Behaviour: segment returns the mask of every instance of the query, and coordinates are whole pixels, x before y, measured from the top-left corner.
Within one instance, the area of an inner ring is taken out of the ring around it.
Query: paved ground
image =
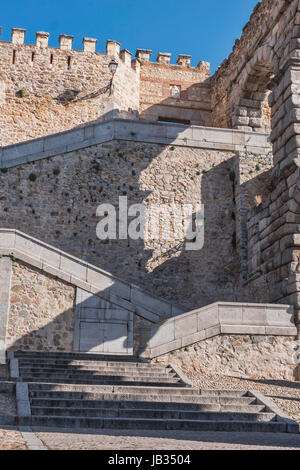
[[[5,450],[27,450],[27,447],[24,439],[23,438],[21,433],[16,429],[12,428],[8,429],[4,429],[0,428],[0,451]]]
[[[300,435],[264,433],[226,433],[175,431],[164,432],[158,431],[124,431],[108,430],[100,432],[87,431],[87,433],[71,433],[67,430],[63,430],[50,432],[38,432],[37,435],[42,441],[48,449],[55,450],[71,449],[76,450],[170,450],[184,450],[245,449],[278,449],[296,449],[300,450]]]
[[[300,434],[246,433],[226,433],[175,431],[164,432],[158,431],[127,431],[107,430],[102,432],[89,430],[74,433],[68,429],[48,429],[36,431],[35,434],[49,450],[127,450],[131,451],[140,450],[234,450],[300,450]],[[27,450],[28,448],[22,434],[16,429],[0,429],[0,450]]]

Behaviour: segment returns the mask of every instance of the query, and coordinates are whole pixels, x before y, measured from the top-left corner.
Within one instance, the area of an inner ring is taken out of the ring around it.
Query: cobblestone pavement
[[[14,428],[8,428],[6,429],[0,428],[0,451],[9,450],[27,450],[27,447],[21,433],[18,430]]]
[[[117,431],[119,430],[93,431],[89,430],[85,432],[77,433],[70,433],[70,430],[58,429],[48,430],[36,433],[38,437],[50,450],[129,450],[133,451],[140,450],[220,450],[228,449],[239,450],[300,450],[300,435],[290,434],[256,433],[229,433],[174,431]]]

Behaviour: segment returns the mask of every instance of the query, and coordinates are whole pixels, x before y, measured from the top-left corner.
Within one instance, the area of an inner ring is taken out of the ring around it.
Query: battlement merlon
[[[148,62],[151,64],[175,66],[170,64],[171,58],[171,53],[165,52],[159,52],[156,59],[156,62],[150,62],[152,50],[146,49],[137,49],[136,54],[134,59],[132,59],[132,54],[126,49],[120,50],[121,44],[114,40],[107,40],[105,54],[117,60],[121,59],[126,66],[131,66],[134,70],[139,71],[140,66]],[[178,67],[198,69],[206,72],[208,77],[210,74],[210,62],[200,61],[196,67],[191,67],[191,55],[183,54],[179,54],[176,63]],[[12,28],[11,32],[12,40],[12,44],[16,46],[20,46],[24,45],[26,30],[22,28]],[[74,36],[65,34],[59,34],[59,49],[63,51],[73,51],[72,47],[74,38]],[[47,49],[50,35],[48,32],[38,31],[36,34],[36,47],[40,49]],[[96,45],[98,40],[96,38],[84,37],[82,41],[84,53],[96,53]],[[2,29],[0,26],[0,35]],[[77,50],[73,52],[82,52]]]
[[[148,64],[173,65],[170,64],[171,58],[171,53],[165,52],[159,52],[156,59],[156,62],[149,62],[152,54],[152,50],[146,49],[137,49],[136,54],[136,58],[143,64],[150,63]],[[184,54],[179,54],[176,62],[177,66],[185,68],[201,69],[200,70],[205,72],[209,78],[210,72],[210,63],[205,61],[200,61],[196,67],[191,67],[191,60],[192,56]]]

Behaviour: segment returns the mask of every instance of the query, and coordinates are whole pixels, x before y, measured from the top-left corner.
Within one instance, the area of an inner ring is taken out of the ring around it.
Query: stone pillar
[[[189,55],[179,54],[176,62],[179,66],[188,67],[190,67],[191,61],[191,57],[193,56]]]
[[[48,47],[49,33],[47,32],[36,32],[36,46],[40,48],[46,48]]]
[[[8,316],[10,301],[10,288],[11,280],[12,262],[9,257],[2,257],[0,260],[0,364],[6,364],[6,347],[5,345]]]
[[[267,217],[260,222],[261,242],[261,248],[263,255],[265,271],[269,273],[271,281],[274,287],[273,294],[279,302],[294,305],[297,326],[300,333],[300,230],[300,58],[300,51],[293,51],[293,57],[289,57],[283,61],[279,75],[275,79],[275,86],[270,97],[270,102],[272,106],[272,128],[271,139],[273,146],[274,162],[275,166],[272,181],[273,189]]]
[[[115,58],[118,58],[120,54],[120,43],[119,43],[116,41],[112,40],[108,40],[106,44],[106,54]]]
[[[170,64],[171,54],[172,53],[163,53],[159,52],[157,58],[157,62],[162,64],[166,64],[166,65]]]
[[[63,50],[71,50],[72,48],[72,44],[74,37],[74,36],[62,34],[59,37],[60,49]]]
[[[125,65],[130,66],[131,66],[131,59],[132,55],[128,50],[124,49],[120,52],[120,57],[122,61],[123,61]]]
[[[83,40],[83,48],[84,52],[91,52],[91,53],[95,52],[96,45],[97,41],[97,39],[84,37]]]
[[[25,35],[26,31],[25,29],[15,28],[13,28],[11,33],[12,35],[12,43],[16,45],[20,45],[24,44]]]
[[[149,62],[150,58],[152,54],[152,50],[138,49],[137,48],[136,54],[136,58],[140,59],[140,60],[145,62]]]

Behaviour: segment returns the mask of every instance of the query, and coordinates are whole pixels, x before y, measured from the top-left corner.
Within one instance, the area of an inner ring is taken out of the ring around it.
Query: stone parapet
[[[288,305],[266,304],[224,303],[219,302],[214,304],[177,316],[155,326],[142,329],[143,347],[142,357],[151,358],[156,357],[183,348],[203,340],[222,334],[230,335],[289,336],[294,337],[298,334],[294,321],[293,307]]]
[[[255,153],[268,153],[270,150],[268,134],[194,126],[180,126],[173,124],[151,123],[144,121],[133,121],[122,119],[89,124],[76,129],[0,148],[0,168],[6,168],[46,158],[62,153],[69,152],[101,143],[119,139],[138,142],[144,142],[218,150],[239,151],[247,151]]]
[[[170,303],[144,291],[139,287],[122,280],[101,269],[42,242],[19,231],[8,229],[0,229],[0,252],[4,260],[11,256],[40,270],[70,284],[93,294],[98,295],[105,299],[113,301],[117,305],[123,307],[153,323],[157,322],[164,318],[180,314],[185,310],[181,307]]]

